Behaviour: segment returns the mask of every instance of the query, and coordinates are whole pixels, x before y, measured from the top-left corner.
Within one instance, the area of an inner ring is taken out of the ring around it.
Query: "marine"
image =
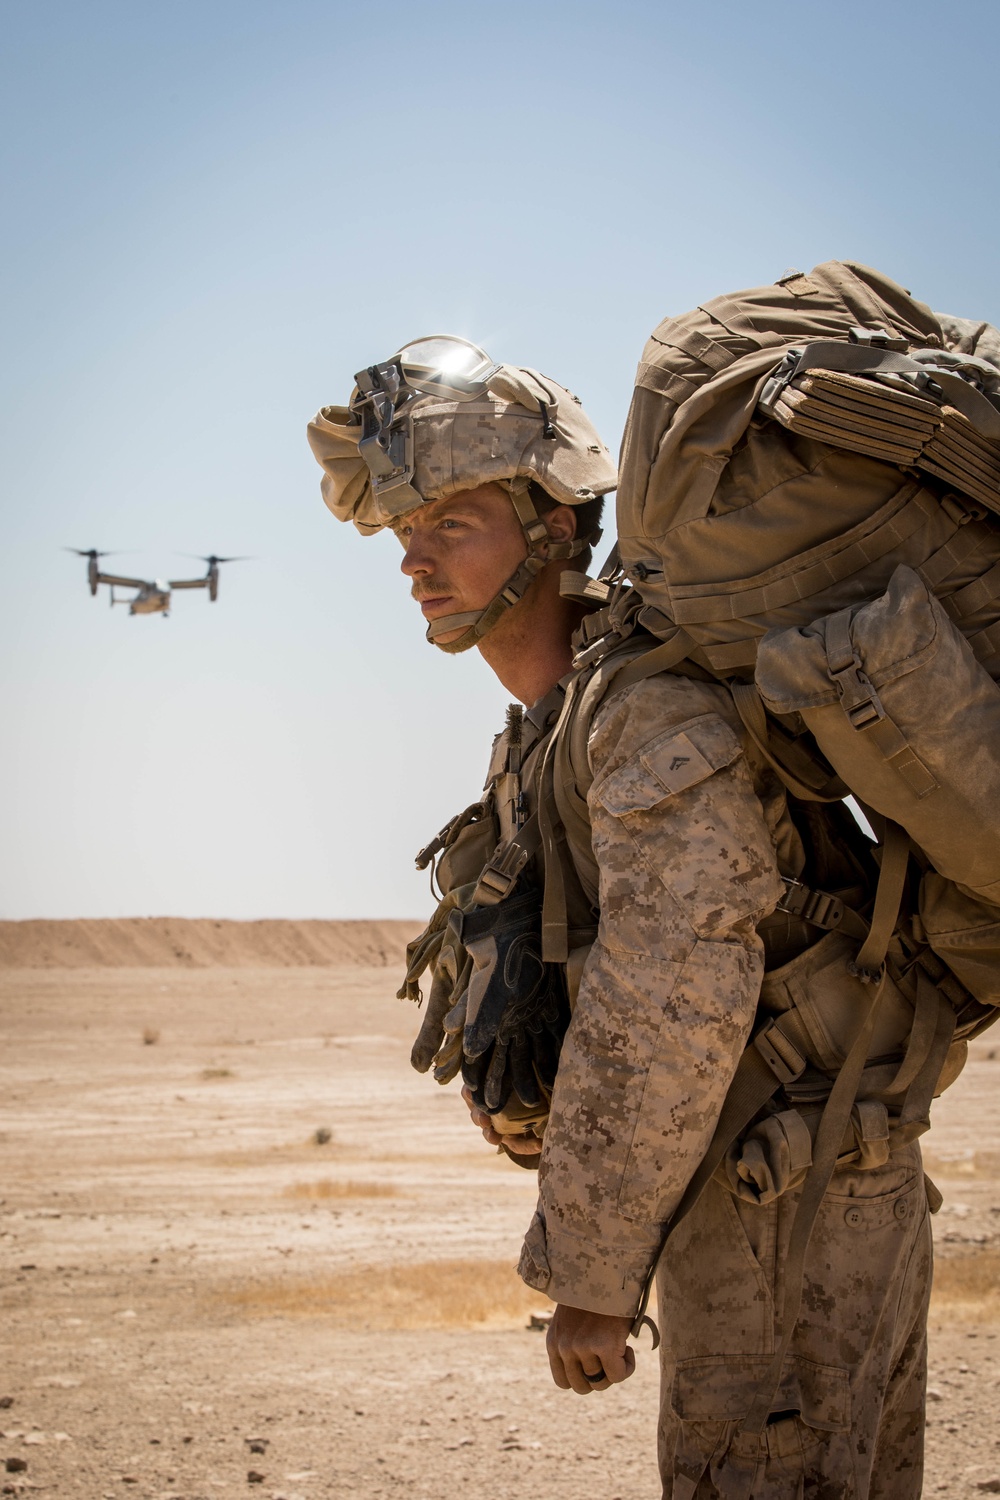
[[[349,405],[323,407],[308,428],[329,509],[367,534],[391,528],[403,546],[402,568],[434,644],[449,653],[475,647],[516,701],[494,746],[485,791],[420,853],[435,865],[442,899],[423,936],[410,946],[405,992],[417,997],[422,974],[432,977],[412,1061],[444,1082],[461,1075],[473,1120],[520,1165],[538,1168],[539,1202],[521,1251],[520,1276],[556,1303],[547,1342],[555,1384],[585,1396],[628,1379],[651,1278],[656,1273],[661,1369],[659,1459],[665,1497],[918,1496],[921,1488],[927,1305],[932,1271],[927,1188],[915,1140],[889,1152],[887,1110],[877,1100],[853,1104],[807,1236],[798,1210],[821,1134],[825,1098],[807,1058],[794,1058],[772,1023],[828,984],[830,946],[850,939],[812,924],[788,892],[819,893],[870,913],[877,875],[869,844],[842,806],[821,809],[793,798],[745,728],[728,688],[689,663],[657,671],[656,643],[623,599],[608,631],[609,590],[585,576],[603,497],[616,486],[615,466],[575,396],[540,372],[501,364],[459,339],[419,340],[359,374]],[[703,1168],[745,1057],[763,1058],[771,1046],[771,1090],[708,1174]]]

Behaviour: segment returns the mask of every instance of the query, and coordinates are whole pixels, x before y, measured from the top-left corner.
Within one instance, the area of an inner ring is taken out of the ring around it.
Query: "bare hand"
[[[581,1395],[603,1390],[628,1378],[635,1370],[635,1352],[626,1342],[633,1321],[626,1317],[594,1313],[559,1304],[555,1309],[547,1334],[547,1351],[554,1383],[561,1389],[571,1389]]]
[[[485,1140],[494,1146],[504,1146],[519,1155],[529,1156],[541,1153],[543,1142],[534,1134],[512,1134],[502,1135],[493,1128],[492,1117],[486,1112],[475,1106],[471,1089],[466,1084],[462,1089],[462,1097],[469,1109],[471,1118],[474,1124],[481,1129]]]

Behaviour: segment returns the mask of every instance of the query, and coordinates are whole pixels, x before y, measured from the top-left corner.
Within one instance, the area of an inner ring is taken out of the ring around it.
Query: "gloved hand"
[[[462,905],[471,899],[475,885],[457,887],[443,898],[425,932],[407,948],[408,964],[406,981],[399,995],[420,994],[417,979],[426,967],[433,966],[433,976],[425,1014],[411,1051],[411,1064],[417,1071],[427,1072],[446,1039],[445,1020],[465,988],[472,965],[461,940]]]
[[[476,1106],[493,1114],[505,1108],[513,1093],[524,1106],[545,1106],[554,1080],[561,1043],[570,1016],[563,966],[541,962],[540,893],[530,890],[493,906],[474,909],[461,918],[462,940],[473,961],[464,1023],[462,1072]]]
[[[443,1085],[448,1083],[457,1076],[462,1066],[463,1050],[463,1035],[468,995],[467,990],[468,978],[472,968],[472,960],[467,955],[461,978],[462,988],[457,1001],[445,1017],[443,1023],[443,1040],[433,1059],[435,1081]]]

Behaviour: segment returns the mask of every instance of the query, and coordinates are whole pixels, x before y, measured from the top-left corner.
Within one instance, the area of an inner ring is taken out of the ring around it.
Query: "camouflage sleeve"
[[[667,1221],[707,1146],[752,1022],[764,966],[755,921],[772,909],[781,891],[773,847],[724,689],[663,675],[633,686],[601,707],[595,718],[589,749],[595,778],[589,797],[595,853],[600,871],[600,929],[583,974],[579,998],[562,1050],[540,1169],[538,1210],[527,1234],[519,1268],[522,1279],[559,1302],[600,1313],[632,1315]]]

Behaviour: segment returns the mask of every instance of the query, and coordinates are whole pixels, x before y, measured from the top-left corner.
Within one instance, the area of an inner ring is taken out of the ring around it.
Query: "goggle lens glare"
[[[419,339],[404,346],[396,356],[407,385],[420,392],[460,400],[473,400],[485,391],[491,378],[500,368],[483,349],[457,336],[439,335]]]

